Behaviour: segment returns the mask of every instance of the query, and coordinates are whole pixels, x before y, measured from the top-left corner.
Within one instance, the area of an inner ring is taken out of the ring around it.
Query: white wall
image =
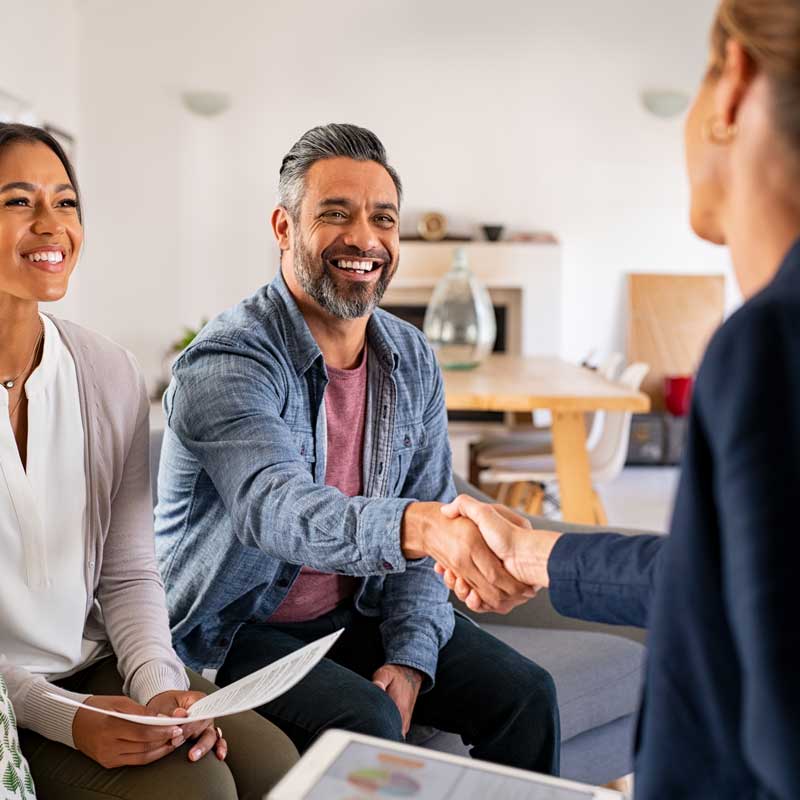
[[[72,0],[0,0],[0,88],[31,103],[40,118],[74,132],[78,130],[79,110],[78,18]]]
[[[87,203],[88,242],[79,286],[83,320],[135,349],[152,379],[158,372],[161,352],[182,326],[232,304],[269,278],[277,264],[268,224],[281,156],[304,130],[318,123],[347,120],[371,127],[382,137],[405,182],[408,220],[420,210],[439,209],[464,225],[499,221],[518,229],[551,229],[562,239],[564,263],[562,354],[574,359],[592,347],[623,346],[623,275],[629,271],[707,272],[726,268],[725,255],[695,240],[688,228],[680,119],[666,122],[647,115],[639,105],[639,91],[650,86],[693,89],[701,73],[715,0],[557,0],[407,0],[401,4],[358,0],[315,2],[144,0],[134,3],[81,0],[82,175]],[[231,111],[216,119],[195,118],[180,105],[179,92],[194,88],[223,89],[234,95]]]
[[[39,121],[51,123],[75,136],[80,146],[79,60],[78,17],[73,0],[0,0],[0,89],[31,104]],[[47,309],[66,316],[76,316],[78,312],[78,293],[59,303],[52,305]],[[78,147],[76,162],[80,167],[80,147]]]

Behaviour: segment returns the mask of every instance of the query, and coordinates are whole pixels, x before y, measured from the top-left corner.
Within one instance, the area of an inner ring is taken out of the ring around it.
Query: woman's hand
[[[72,732],[76,748],[105,768],[149,764],[170,753],[183,742],[183,734],[179,726],[171,727],[159,727],[139,724],[79,708],[73,720]],[[150,715],[149,710],[127,697],[96,695],[88,698],[84,704],[129,714]]]
[[[214,726],[214,720],[205,720],[195,723],[189,723],[181,726],[184,740],[197,740],[195,744],[189,751],[189,759],[196,762],[203,757],[213,748],[218,760],[225,760],[227,753],[227,742],[221,735],[221,730]],[[188,716],[188,710],[193,704],[206,696],[204,692],[169,690],[161,693],[153,697],[147,704],[148,712],[152,714],[162,714],[166,716],[183,717]]]

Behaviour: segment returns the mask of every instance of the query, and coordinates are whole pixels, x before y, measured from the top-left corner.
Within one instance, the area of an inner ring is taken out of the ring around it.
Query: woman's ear
[[[715,117],[727,126],[736,126],[739,109],[753,82],[756,72],[755,63],[740,42],[732,38],[726,42],[725,58],[720,77],[717,82],[714,95]]]
[[[290,249],[291,218],[287,210],[281,206],[277,206],[272,213],[271,222],[272,228],[280,250],[283,251]]]

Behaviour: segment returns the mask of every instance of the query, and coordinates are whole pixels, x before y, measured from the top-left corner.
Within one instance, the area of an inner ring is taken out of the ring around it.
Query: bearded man
[[[541,772],[558,773],[559,718],[553,681],[547,672],[454,612],[429,555],[461,575],[496,608],[530,591],[507,574],[469,519],[448,519],[439,509],[455,497],[441,376],[434,355],[419,331],[376,307],[398,266],[401,184],[375,134],[352,125],[326,125],[305,133],[283,160],[272,226],[281,254],[281,271],[269,285],[207,325],[176,363],[164,403],[167,421],[159,478],[157,549],[167,591],[175,648],[189,666],[218,668],[217,682],[227,684],[341,627],[345,631],[328,655],[298,686],[258,710],[305,750],[325,729],[335,727],[402,741],[412,722],[460,734],[474,757]]]

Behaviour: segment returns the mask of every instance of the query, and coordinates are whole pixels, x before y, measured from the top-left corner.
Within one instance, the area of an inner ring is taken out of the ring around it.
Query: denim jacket
[[[425,673],[424,691],[433,685],[439,651],[452,635],[454,619],[447,591],[429,559],[406,561],[399,546],[403,511],[412,500],[448,502],[455,496],[441,376],[434,356],[422,335],[412,326],[378,309],[367,324],[368,362],[367,410],[363,454],[363,496],[351,498],[324,484],[327,460],[324,397],[327,378],[323,357],[280,273],[271,284],[209,323],[176,362],[164,403],[167,419],[158,484],[159,503],[156,509],[156,548],[166,588],[175,650],[193,668],[220,667],[241,624],[268,619],[287,595],[302,566],[364,578],[355,599],[359,612],[380,619],[386,662],[410,666]]]

